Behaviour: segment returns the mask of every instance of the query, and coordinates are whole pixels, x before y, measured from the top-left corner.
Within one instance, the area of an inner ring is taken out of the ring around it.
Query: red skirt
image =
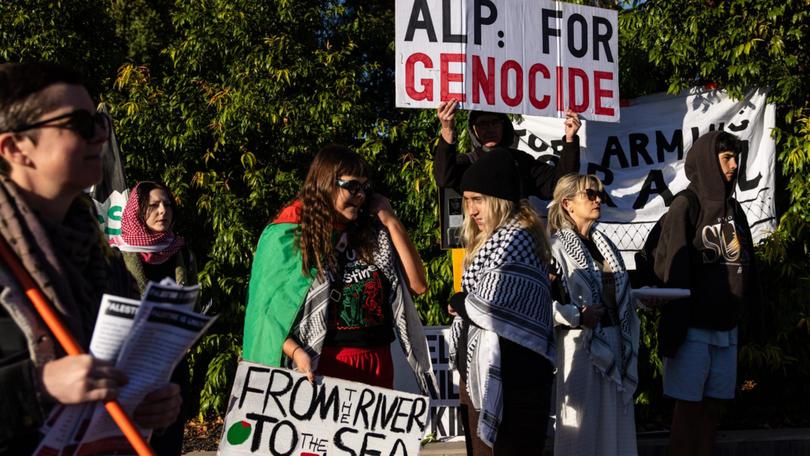
[[[366,348],[350,347],[324,347],[318,362],[317,370],[318,374],[367,384],[392,389],[393,387],[394,373],[393,363],[389,345]]]

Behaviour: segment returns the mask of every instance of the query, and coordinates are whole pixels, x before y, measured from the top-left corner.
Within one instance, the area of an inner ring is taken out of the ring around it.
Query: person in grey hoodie
[[[458,189],[463,173],[485,153],[496,147],[508,148],[521,173],[521,197],[535,196],[549,201],[553,196],[553,191],[558,179],[568,173],[578,173],[580,164],[580,147],[577,133],[581,125],[578,115],[569,109],[566,113],[563,147],[556,166],[535,158],[527,153],[514,148],[516,143],[515,133],[511,122],[506,114],[481,111],[470,111],[468,118],[467,131],[470,137],[471,149],[469,153],[459,153],[457,146],[454,128],[455,124],[454,117],[459,103],[455,100],[441,102],[437,109],[437,116],[441,124],[441,134],[434,148],[434,177],[438,186]]]
[[[691,297],[664,304],[659,330],[659,349],[664,361],[664,394],[676,400],[671,430],[670,455],[709,455],[712,451],[715,430],[725,400],[734,399],[736,380],[738,327],[742,308],[759,305],[760,287],[755,263],[753,242],[748,222],[741,206],[734,197],[741,140],[729,133],[715,131],[702,135],[692,146],[686,158],[685,171],[690,183],[687,189],[696,195],[700,206],[697,219],[690,221],[690,198],[675,197],[662,224],[659,242],[655,255],[655,272],[667,287],[691,289]]]

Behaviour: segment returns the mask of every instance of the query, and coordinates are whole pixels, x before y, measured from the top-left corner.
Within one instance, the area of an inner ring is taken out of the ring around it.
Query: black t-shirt
[[[349,248],[342,252],[338,252],[338,272],[332,276],[325,346],[373,347],[391,344],[394,339],[392,309],[389,301],[391,289],[391,285],[381,270],[374,265],[361,260],[353,249]]]
[[[176,280],[176,271],[177,259],[173,256],[166,261],[159,264],[155,264],[143,262],[144,272],[145,275],[148,280],[158,283],[167,277],[171,278],[172,280]],[[179,255],[181,253],[179,252],[174,255]]]

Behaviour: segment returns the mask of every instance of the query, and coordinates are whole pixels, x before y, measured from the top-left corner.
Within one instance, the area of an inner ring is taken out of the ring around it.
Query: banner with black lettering
[[[364,454],[407,455],[418,455],[422,437],[429,428],[430,413],[429,397],[327,377],[318,377],[315,384],[310,384],[305,376],[291,370],[242,361],[238,367],[226,414],[223,433],[218,450],[219,455],[282,455],[320,456],[337,454],[356,455]]]
[[[619,119],[618,23],[617,11],[549,0],[396,0],[396,103],[398,107],[435,108],[440,101],[457,100],[463,109],[525,114],[538,116],[561,117],[568,106],[592,120],[616,123]]]
[[[775,120],[775,106],[766,103],[766,91],[754,89],[739,101],[718,90],[694,90],[689,93],[677,96],[660,94],[634,99],[622,108],[621,123],[588,122],[580,133],[582,141],[581,172],[595,174],[603,180],[609,199],[604,202],[599,226],[619,247],[629,268],[634,268],[633,253],[642,247],[652,226],[665,212],[673,196],[687,187],[689,182],[684,173],[684,158],[695,139],[708,131],[723,130],[737,135],[745,144],[738,160],[738,177],[735,197],[744,208],[755,242],[767,237],[776,227],[774,196],[775,168],[775,143],[771,135]],[[524,116],[513,124],[519,139],[519,148],[548,160],[554,160],[553,154],[559,154],[562,129],[559,120]],[[535,205],[544,211],[547,202]]]

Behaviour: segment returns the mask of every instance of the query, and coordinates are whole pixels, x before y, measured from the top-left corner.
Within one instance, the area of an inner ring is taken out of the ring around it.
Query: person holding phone
[[[423,393],[435,387],[426,340],[411,295],[423,293],[427,288],[424,266],[404,227],[386,198],[373,192],[369,167],[361,157],[345,147],[332,145],[324,148],[315,156],[297,199],[283,210],[263,232],[256,251],[250,280],[245,325],[243,359],[273,366],[292,365],[313,380],[316,373],[387,388],[393,388],[394,375],[390,344],[398,338]]]

